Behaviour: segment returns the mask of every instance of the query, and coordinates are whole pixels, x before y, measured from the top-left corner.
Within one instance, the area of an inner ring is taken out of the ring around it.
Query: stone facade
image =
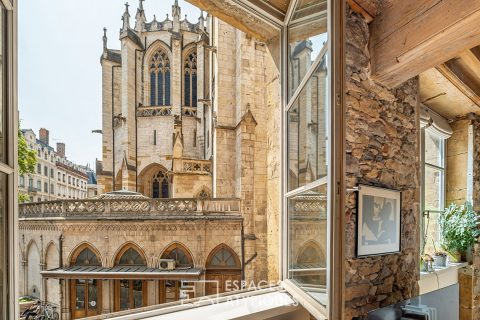
[[[363,17],[350,11],[347,15],[346,36],[346,169],[346,188],[352,188],[359,184],[372,185],[401,191],[402,202],[401,211],[402,226],[401,231],[401,253],[376,257],[356,258],[355,247],[356,213],[357,213],[355,193],[347,193],[346,214],[346,284],[345,297],[346,319],[364,315],[370,310],[406,299],[418,294],[419,266],[419,203],[420,191],[419,130],[418,79],[414,78],[391,90],[384,87],[370,79],[370,59],[368,50],[369,28]]]
[[[19,192],[30,196],[30,202],[50,201],[60,199],[83,199],[88,197],[87,186],[89,182],[88,175],[94,175],[94,172],[89,167],[78,165],[67,159],[65,155],[65,143],[57,143],[57,151],[49,145],[49,131],[42,127],[39,132],[40,139],[37,139],[35,133],[29,129],[23,129],[22,132],[29,148],[37,152],[37,164],[35,173],[22,176],[19,179]]]

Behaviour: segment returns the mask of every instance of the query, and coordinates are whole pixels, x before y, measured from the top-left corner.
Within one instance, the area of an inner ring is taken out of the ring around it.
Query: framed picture
[[[401,193],[398,191],[362,185],[358,185],[357,214],[357,256],[379,255],[400,252],[401,214],[400,216],[401,204]]]

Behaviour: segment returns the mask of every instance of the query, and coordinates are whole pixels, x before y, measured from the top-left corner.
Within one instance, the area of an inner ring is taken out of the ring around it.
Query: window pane
[[[326,176],[327,172],[327,134],[328,130],[327,121],[328,110],[327,105],[327,83],[326,56],[319,65],[311,78],[303,89],[294,103],[290,108],[287,115],[288,163],[288,189],[289,191],[302,186]]]
[[[76,281],[76,297],[75,306],[76,310],[84,310],[85,308],[85,286],[86,280],[80,279],[82,280],[78,279]]]
[[[444,140],[433,134],[429,130],[425,130],[425,163],[431,164],[440,167],[444,167],[443,152]]]
[[[88,290],[88,308],[92,310],[96,310],[97,308],[97,280],[93,279],[95,280],[87,280],[89,281]]]
[[[289,241],[288,264],[288,277],[301,288],[323,305],[327,304],[326,278],[327,272],[326,268],[327,264],[326,258],[327,248],[327,184],[309,190],[288,199],[288,237]]]
[[[424,243],[425,247],[422,253],[433,254],[435,250],[441,250],[441,243],[440,238],[441,240],[440,228],[438,223],[440,215],[440,213],[436,212],[430,212],[429,215],[424,216],[423,220],[424,236]],[[435,247],[434,249],[433,243],[435,243]]]
[[[323,46],[323,43],[327,41],[327,0],[300,0],[293,14],[291,23],[289,24],[288,31],[288,97],[290,98],[298,87],[302,80]]]
[[[143,286],[143,282],[140,280],[133,280],[133,300],[134,304],[133,308],[138,308],[143,306],[143,289],[142,291]]]
[[[441,170],[427,166],[425,166],[425,179],[424,183],[425,189],[425,210],[440,210],[440,211],[444,209],[443,191],[444,185],[444,172]]]
[[[130,309],[130,290],[129,286],[130,282],[129,280],[120,280],[120,310],[125,310]]]

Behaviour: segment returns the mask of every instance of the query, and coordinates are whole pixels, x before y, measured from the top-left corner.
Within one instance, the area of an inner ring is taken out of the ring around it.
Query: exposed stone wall
[[[473,131],[473,148],[472,152],[473,158],[473,195],[472,194],[474,208],[477,212],[480,211],[480,120],[478,117],[472,121]],[[480,320],[480,237],[474,246],[473,255],[473,280],[474,282],[473,287],[472,320]]]
[[[359,183],[398,190],[402,192],[401,221],[401,253],[374,257],[356,258],[355,247],[356,240],[355,236],[357,213],[355,193],[348,193],[346,204],[346,289],[345,293],[346,307],[346,319],[364,315],[370,310],[409,298],[418,292],[419,266],[419,162],[418,79],[414,78],[394,89],[390,90],[370,80],[370,59],[368,50],[369,28],[362,16],[350,11],[347,14],[346,39],[346,162],[346,188],[353,188]]]

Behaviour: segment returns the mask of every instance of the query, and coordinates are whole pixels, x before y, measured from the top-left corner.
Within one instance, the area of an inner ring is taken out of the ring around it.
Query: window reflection
[[[327,174],[327,107],[327,72],[324,58],[291,107],[288,112],[287,119],[288,125],[287,129],[288,139],[288,191],[305,185],[323,177]]]
[[[288,199],[288,214],[289,250],[289,278],[318,301],[324,305],[326,304],[326,266],[327,230],[327,184],[301,193]]]
[[[301,0],[294,11],[291,22],[288,29],[288,97],[290,98],[298,87],[321,50],[324,44],[327,40],[327,0]]]

